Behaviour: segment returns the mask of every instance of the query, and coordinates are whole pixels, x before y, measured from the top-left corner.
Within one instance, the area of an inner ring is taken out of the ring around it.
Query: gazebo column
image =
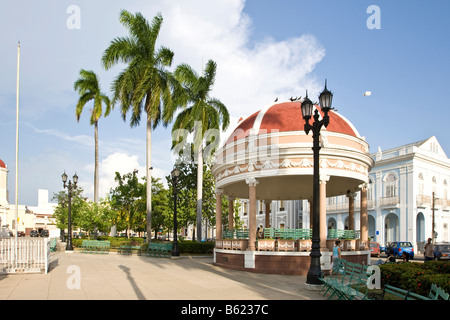
[[[348,191],[347,194],[348,199],[349,197],[349,230],[355,230],[355,226],[354,211],[355,205],[354,207],[354,202],[356,195],[356,193]]]
[[[265,228],[269,228],[270,226],[270,214],[271,200],[265,200]]]
[[[320,179],[320,187],[319,194],[320,202],[319,221],[320,239],[320,243],[321,251],[328,251],[326,243],[327,239],[326,213],[326,185],[330,178],[329,176],[321,176]]]
[[[255,251],[256,249],[255,245],[256,239],[256,185],[258,184],[258,180],[255,178],[246,178],[246,182],[249,186],[249,216],[248,220],[249,230],[249,241],[247,251]]]
[[[229,230],[233,230],[234,228],[234,202],[235,198],[233,197],[229,197],[229,211],[228,224],[228,228]]]
[[[363,184],[361,187],[361,195],[360,216],[360,237],[365,250],[368,250],[369,246],[368,237],[368,221],[367,200],[367,184]]]
[[[222,238],[222,198],[223,190],[221,189],[216,189],[216,238],[217,240],[221,240]]]

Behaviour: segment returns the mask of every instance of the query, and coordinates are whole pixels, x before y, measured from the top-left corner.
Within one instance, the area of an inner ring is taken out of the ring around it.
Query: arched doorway
[[[376,232],[376,224],[375,219],[372,215],[368,215],[368,233],[370,238],[375,240]]]
[[[396,214],[391,212],[386,216],[385,221],[385,242],[390,242],[398,240],[398,234],[399,222],[398,218]]]
[[[334,217],[330,217],[328,220],[327,225],[327,235],[330,229],[336,229],[337,227],[337,222],[335,218]]]
[[[424,242],[426,241],[425,226],[425,221],[424,214],[421,212],[419,212],[416,217],[416,241],[419,242]]]

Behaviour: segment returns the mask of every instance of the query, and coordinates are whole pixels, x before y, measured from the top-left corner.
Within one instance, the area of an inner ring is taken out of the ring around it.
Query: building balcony
[[[327,213],[340,212],[349,212],[349,203],[350,202],[346,201],[345,202],[341,202],[329,204],[327,204]],[[373,200],[367,200],[367,209],[370,210],[375,208],[375,201]],[[354,208],[355,212],[356,212],[360,211],[360,201],[355,201],[354,204]]]
[[[418,208],[432,207],[433,205],[433,200],[432,196],[424,195],[417,195],[416,200],[416,204]],[[442,208],[443,210],[447,210],[450,206],[450,200],[445,198],[435,198],[434,201],[434,206],[437,208]]]
[[[384,197],[380,198],[379,205],[382,207],[398,208],[399,206],[399,197],[397,196],[393,196],[395,197]]]

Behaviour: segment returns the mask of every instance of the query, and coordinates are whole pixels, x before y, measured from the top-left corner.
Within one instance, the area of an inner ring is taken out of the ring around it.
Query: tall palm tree
[[[194,151],[197,156],[197,240],[201,242],[202,228],[201,224],[202,216],[202,200],[203,178],[203,151],[206,141],[213,137],[208,136],[208,130],[214,129],[219,130],[226,130],[230,122],[228,110],[224,104],[219,100],[209,96],[215,81],[217,65],[213,60],[209,60],[206,65],[205,69],[200,77],[188,64],[182,64],[177,67],[174,74],[176,78],[186,91],[188,101],[192,105],[178,114],[173,127],[173,132],[178,129],[184,129],[194,132]],[[216,135],[213,140],[208,143],[214,147],[217,147],[220,138]],[[176,137],[174,143],[179,139]]]
[[[81,69],[80,72],[80,78],[77,79],[74,84],[74,90],[79,93],[79,99],[76,108],[76,115],[78,123],[83,109],[88,102],[93,100],[94,104],[93,108],[91,110],[90,124],[95,126],[95,157],[94,180],[94,202],[98,203],[99,178],[98,161],[98,121],[103,114],[102,104],[105,104],[106,108],[104,115],[105,117],[110,113],[111,107],[111,102],[108,96],[107,96],[101,92],[98,76],[93,71]]]
[[[170,49],[162,46],[157,50],[155,46],[163,20],[159,13],[155,16],[150,25],[141,13],[133,14],[123,9],[120,14],[120,21],[129,31],[129,37],[117,37],[111,41],[110,45],[104,52],[102,59],[103,66],[107,70],[119,62],[127,64],[126,68],[117,76],[112,85],[113,95],[113,105],[118,102],[121,106],[122,116],[125,122],[127,113],[131,111],[130,127],[139,125],[143,109],[145,111],[147,128],[146,133],[146,166],[147,188],[146,192],[147,198],[147,241],[151,240],[151,167],[151,133],[162,121],[165,126],[172,120],[173,114],[178,104],[174,98],[180,91],[174,78],[165,68],[171,66],[174,54]]]

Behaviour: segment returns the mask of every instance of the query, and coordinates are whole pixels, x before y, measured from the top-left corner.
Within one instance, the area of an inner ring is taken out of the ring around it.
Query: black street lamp
[[[76,187],[78,181],[78,177],[75,172],[75,174],[73,177],[73,183],[69,180],[68,184],[66,184],[68,177],[65,171],[62,175],[63,187],[68,189],[68,233],[67,240],[66,251],[73,251],[72,240],[72,232],[71,211],[71,204],[72,192]]]
[[[319,150],[321,149],[319,141],[320,135],[320,131],[323,126],[327,127],[329,123],[329,118],[328,113],[331,109],[331,106],[333,94],[327,89],[325,80],[325,88],[319,97],[320,106],[324,114],[322,120],[319,120],[319,113],[317,109],[314,112],[314,121],[312,125],[310,125],[309,121],[312,115],[313,104],[307,95],[301,105],[302,114],[305,121],[304,131],[308,135],[312,129],[313,141],[313,148],[312,146],[314,160],[313,183],[313,196],[312,209],[313,215],[312,238],[312,244],[310,256],[311,258],[310,268],[307,275],[307,284],[318,285],[323,284],[318,276],[322,273],[320,265],[320,259],[321,255],[320,250],[320,217],[319,186],[320,182],[319,177]]]
[[[174,235],[172,251],[171,256],[176,257],[180,255],[178,247],[177,234],[177,183],[180,172],[176,167],[171,173],[172,180],[173,186],[174,206],[174,210],[173,221],[174,229],[173,231]]]

